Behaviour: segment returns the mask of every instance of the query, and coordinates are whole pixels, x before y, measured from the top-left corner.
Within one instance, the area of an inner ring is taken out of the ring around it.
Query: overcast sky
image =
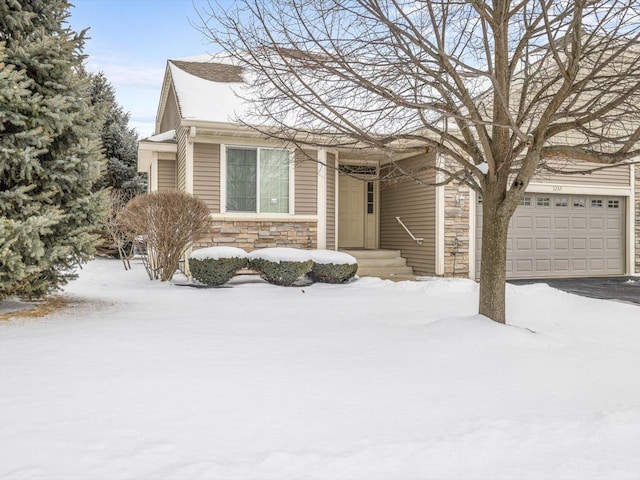
[[[93,72],[103,71],[110,82],[116,89],[118,102],[131,114],[131,124],[142,138],[152,134],[166,62],[167,58],[178,58],[217,51],[190,22],[199,23],[195,9],[206,5],[206,0],[118,0],[71,0],[75,6],[71,10],[72,15],[69,21],[76,32],[89,27],[85,52],[89,57],[87,61],[88,69]]]

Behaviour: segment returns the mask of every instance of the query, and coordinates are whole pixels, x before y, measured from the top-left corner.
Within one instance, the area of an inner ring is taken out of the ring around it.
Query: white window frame
[[[230,144],[220,144],[220,212],[224,214],[227,213],[240,217],[244,216],[249,217],[263,217],[284,218],[289,217],[295,214],[295,165],[294,158],[295,152],[290,149],[271,146],[242,145]],[[226,186],[227,172],[227,148],[250,149],[257,151],[256,180],[256,212],[227,211],[227,190]],[[260,150],[280,150],[289,152],[289,200],[288,213],[260,212]]]

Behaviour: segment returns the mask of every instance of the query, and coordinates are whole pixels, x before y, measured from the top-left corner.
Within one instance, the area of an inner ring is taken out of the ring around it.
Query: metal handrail
[[[398,222],[405,230],[410,236],[413,240],[417,242],[418,245],[422,245],[424,238],[420,237],[415,237],[411,231],[409,229],[403,222],[400,217],[395,217]]]

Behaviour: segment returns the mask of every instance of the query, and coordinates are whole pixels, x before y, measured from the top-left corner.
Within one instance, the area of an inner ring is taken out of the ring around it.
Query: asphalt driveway
[[[608,299],[640,304],[640,277],[623,276],[621,277],[599,277],[577,278],[541,279],[533,279],[511,280],[507,282],[517,285],[521,285],[537,283],[545,283],[555,288],[571,293],[587,297],[602,299]]]

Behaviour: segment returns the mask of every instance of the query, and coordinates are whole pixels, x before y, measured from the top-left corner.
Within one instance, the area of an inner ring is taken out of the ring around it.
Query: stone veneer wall
[[[635,272],[640,274],[640,165],[635,165]]]
[[[444,277],[469,277],[469,188],[464,185],[454,183],[445,186],[444,200],[445,202],[444,249],[445,256]],[[463,204],[459,205],[455,198],[459,195],[464,199]]]
[[[247,251],[261,248],[274,247],[287,247],[307,249],[317,248],[317,222],[295,222],[253,221],[221,221],[213,220],[210,235],[201,239],[195,244],[194,248],[199,248],[213,246],[231,246],[241,248]]]

